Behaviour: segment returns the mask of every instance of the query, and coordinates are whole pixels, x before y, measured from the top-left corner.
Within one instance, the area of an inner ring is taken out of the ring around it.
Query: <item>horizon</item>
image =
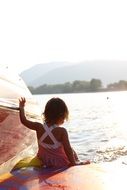
[[[72,64],[65,63],[65,66],[64,64],[60,64],[56,62],[54,65],[50,62],[50,63],[46,65],[42,64],[35,65],[35,67],[32,67],[27,70],[23,70],[25,71],[21,73],[21,75],[28,85],[35,87],[36,87],[43,84],[60,84],[77,80],[84,81],[89,81],[92,79],[97,79],[101,80],[104,86],[108,84],[110,84],[122,80],[126,81],[127,79],[126,70],[127,72],[127,61],[103,60],[95,60],[89,61],[91,60],[87,61],[81,62],[77,63],[70,63]]]

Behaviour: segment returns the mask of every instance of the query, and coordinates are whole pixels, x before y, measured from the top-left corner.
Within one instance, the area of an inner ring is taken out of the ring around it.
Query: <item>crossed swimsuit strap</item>
[[[54,125],[50,127],[48,127],[45,123],[43,126],[45,130],[44,134],[43,134],[39,140],[39,145],[43,146],[45,148],[51,149],[55,149],[61,146],[61,143],[57,141],[55,137],[54,136],[51,131],[56,127],[58,126]],[[44,139],[48,136],[49,136],[53,142],[55,144],[50,144],[42,142],[44,141]]]

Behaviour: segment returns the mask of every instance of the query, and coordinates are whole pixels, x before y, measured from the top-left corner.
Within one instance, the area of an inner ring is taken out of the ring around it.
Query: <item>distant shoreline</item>
[[[33,95],[38,95],[45,94],[43,95],[48,94],[72,94],[85,93],[98,93],[103,92],[101,93],[106,92],[118,92],[127,91],[127,89],[125,90],[117,90],[119,89],[115,90],[103,89],[96,91],[91,91],[77,92],[66,92],[62,93],[64,92],[61,92],[57,93],[59,92],[49,93],[37,93],[33,92],[35,93],[31,92]]]
[[[108,84],[107,87],[104,88],[100,79],[91,79],[91,81],[81,81],[77,80],[71,83],[69,82],[67,82],[63,84],[52,84],[54,85],[48,84],[44,84],[40,86],[35,88],[31,86],[28,86],[28,87],[32,94],[50,94],[71,93],[86,93],[103,92],[108,92],[123,91],[127,91],[127,81],[120,80],[120,81],[116,83]]]

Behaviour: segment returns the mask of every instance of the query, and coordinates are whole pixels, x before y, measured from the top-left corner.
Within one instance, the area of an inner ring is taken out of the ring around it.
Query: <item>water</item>
[[[118,161],[127,164],[127,121],[126,117],[127,111],[127,92],[126,91],[122,92],[90,93],[68,94],[62,94],[40,95],[35,95],[35,97],[39,103],[43,113],[45,104],[50,98],[55,97],[59,97],[63,99],[66,103],[69,109],[70,114],[69,121],[65,122],[63,126],[67,128],[71,144],[78,154],[81,160],[89,159],[92,161],[97,163],[102,162],[109,162]]]

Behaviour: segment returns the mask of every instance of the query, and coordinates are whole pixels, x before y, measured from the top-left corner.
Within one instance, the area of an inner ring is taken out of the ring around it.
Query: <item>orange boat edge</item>
[[[117,164],[113,164],[107,163],[109,164],[92,164],[79,166],[75,166],[68,168],[56,169],[48,168],[26,167],[15,170],[9,173],[4,174],[0,176],[0,190],[13,190],[11,189],[18,190],[78,190],[109,190],[126,189],[127,185],[126,179],[127,173],[127,168],[126,166],[121,164],[122,165],[117,166]]]

